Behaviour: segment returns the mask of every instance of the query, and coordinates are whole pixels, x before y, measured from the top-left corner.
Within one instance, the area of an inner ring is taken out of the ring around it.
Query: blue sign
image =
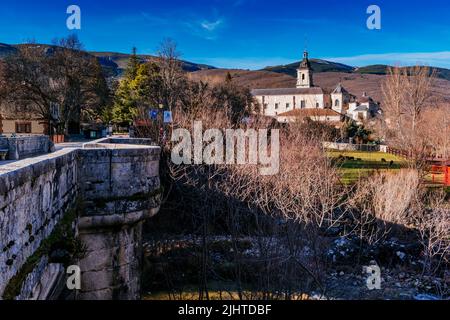
[[[156,110],[151,110],[150,113],[150,117],[152,120],[156,120],[158,115],[158,111]]]
[[[172,118],[172,112],[170,111],[164,111],[164,123],[172,123],[173,119]]]

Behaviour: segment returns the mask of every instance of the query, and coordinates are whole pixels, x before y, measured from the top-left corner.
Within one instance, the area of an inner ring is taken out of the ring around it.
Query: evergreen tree
[[[136,77],[138,69],[140,65],[141,64],[137,55],[137,51],[136,47],[133,47],[132,50],[132,54],[130,55],[125,75],[128,79],[133,79]]]
[[[142,118],[148,111],[148,106],[157,106],[161,100],[161,76],[159,67],[154,62],[146,63],[140,63],[137,58],[135,49],[133,49],[133,53],[130,57],[124,79],[121,80],[115,94],[115,102],[113,110],[113,122],[123,124],[131,124],[136,117]]]
[[[132,123],[138,104],[138,102],[133,91],[133,82],[137,76],[138,71],[140,64],[138,56],[137,58],[136,48],[133,48],[132,53],[130,56],[127,67],[125,73],[125,77],[121,80],[115,93],[114,105],[112,113],[113,122],[118,123],[124,125],[128,125]]]

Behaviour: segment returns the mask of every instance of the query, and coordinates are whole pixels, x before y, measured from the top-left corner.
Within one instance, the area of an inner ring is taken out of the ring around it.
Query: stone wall
[[[72,209],[76,201],[82,203],[76,219],[76,226],[78,238],[85,247],[85,255],[77,262],[81,269],[81,290],[75,294],[78,299],[135,299],[139,297],[140,289],[141,243],[142,222],[158,212],[160,197],[159,166],[160,147],[148,146],[150,141],[135,141],[137,145],[126,145],[133,140],[119,140],[120,144],[111,144],[106,140],[84,146],[84,149],[64,149],[51,154],[8,164],[0,167],[0,251],[0,298],[11,279],[21,273],[28,259],[34,255],[41,244],[52,232],[68,210]],[[39,263],[34,270],[27,275],[19,297],[43,298],[43,292],[52,292],[47,284],[56,278],[55,271],[59,268]],[[44,275],[47,283],[37,282],[40,274]]]
[[[11,278],[20,270],[30,256],[34,254],[41,244],[50,234],[55,226],[61,219],[67,210],[75,201],[78,191],[78,177],[77,173],[78,165],[76,153],[72,151],[61,150],[61,151],[48,155],[16,162],[0,167],[0,297]]]
[[[323,148],[328,149],[343,151],[359,151],[372,152],[376,152],[380,151],[380,146],[378,145],[356,144],[343,143],[329,142],[323,142],[322,144]]]
[[[81,240],[88,248],[86,255],[79,263],[82,271],[81,288],[77,295],[78,299],[107,299],[138,299],[140,294],[140,272],[142,249],[142,222],[155,214],[159,208],[159,191],[160,187],[159,174],[159,148],[152,148],[142,145],[133,145],[131,149],[122,143],[131,141],[119,140],[121,149],[116,149],[117,145],[98,144],[89,150],[80,150],[82,157],[79,174],[83,179],[80,185],[83,195],[84,209],[80,217],[78,228]],[[138,143],[145,144],[145,140],[134,140]],[[106,142],[111,140],[102,140]]]
[[[47,136],[41,135],[36,135],[34,136],[30,136],[8,137],[0,137],[0,149],[8,149],[8,156],[7,156],[9,160],[16,160],[23,159],[29,157],[48,153],[54,150],[53,144]]]

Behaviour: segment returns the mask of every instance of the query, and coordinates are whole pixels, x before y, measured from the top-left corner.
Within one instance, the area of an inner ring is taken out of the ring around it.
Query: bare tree
[[[35,44],[20,45],[18,52],[7,59],[3,68],[2,76],[4,80],[4,103],[11,105],[17,111],[24,111],[48,120],[50,126],[58,128],[61,133],[68,134],[69,125],[70,121],[79,120],[83,112],[101,114],[102,108],[108,104],[109,92],[103,72],[99,63],[95,57],[91,56],[82,50],[82,45],[74,35],[69,37],[56,41],[54,46],[43,46]]]
[[[99,116],[103,107],[109,104],[109,90],[101,67],[97,59],[83,51],[83,47],[76,36],[70,36],[59,40],[55,40],[54,52],[51,57],[50,62],[55,75],[53,81],[57,90],[57,102],[60,107],[60,117],[64,134],[69,135],[69,122],[75,120],[79,120],[83,113],[88,114],[94,111]]]
[[[162,103],[166,109],[173,111],[176,107],[181,95],[181,89],[185,80],[185,75],[182,69],[182,63],[180,60],[180,54],[174,41],[170,39],[167,39],[162,42],[158,51],[158,66],[159,64],[162,86],[161,93]]]
[[[396,147],[408,152],[412,160],[412,165],[420,167],[426,159],[429,149],[428,136],[423,134],[423,130],[426,126],[424,114],[426,109],[432,106],[431,99],[431,90],[435,75],[435,71],[430,71],[428,67],[417,67],[405,68],[396,67],[388,69],[388,74],[382,88],[384,99],[384,103],[383,108],[387,133],[385,133],[387,141]]]
[[[12,113],[22,113],[34,114],[49,121],[51,125],[56,125],[57,120],[51,112],[51,108],[56,100],[56,89],[53,80],[53,76],[48,57],[40,46],[32,43],[20,46],[17,53],[8,57],[3,64],[2,71],[2,100],[4,105],[8,105]]]

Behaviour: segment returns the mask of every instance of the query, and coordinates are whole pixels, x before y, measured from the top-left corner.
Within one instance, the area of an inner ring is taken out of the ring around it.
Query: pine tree
[[[139,108],[142,114],[142,107],[153,106],[157,105],[161,99],[160,97],[161,87],[161,77],[159,67],[154,63],[140,63],[137,57],[135,49],[133,49],[133,53],[130,57],[124,79],[121,80],[115,94],[115,101],[113,111],[113,121],[116,123],[127,124],[131,124],[138,115]]]
[[[141,64],[137,55],[137,51],[136,47],[133,47],[132,50],[132,54],[130,55],[125,75],[128,79],[133,79],[136,77],[139,66]]]
[[[113,120],[115,123],[126,124],[131,124],[133,120],[138,103],[135,95],[133,91],[133,83],[138,73],[139,68],[141,64],[137,55],[137,51],[135,47],[134,47],[130,56],[127,67],[125,72],[125,76],[120,82],[115,94],[114,106],[112,112]]]

